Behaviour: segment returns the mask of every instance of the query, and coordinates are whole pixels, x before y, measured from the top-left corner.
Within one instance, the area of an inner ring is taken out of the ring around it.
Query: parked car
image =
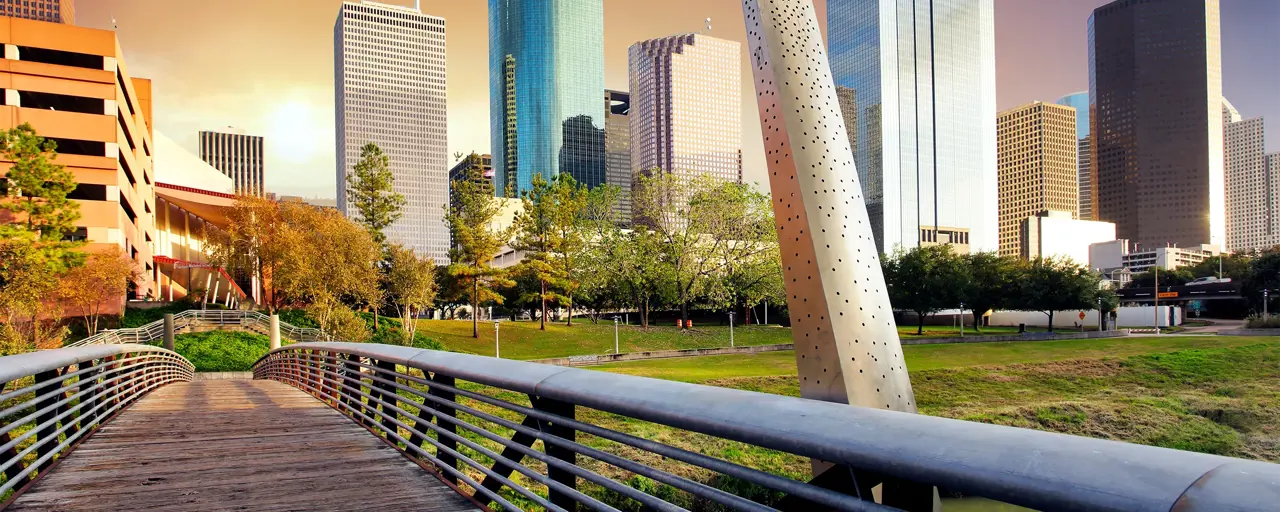
[[[1205,277],[1198,278],[1186,284],[1186,286],[1194,286],[1210,284],[1217,284],[1228,283],[1233,280],[1230,278],[1224,278],[1220,279],[1216,277],[1211,276]]]

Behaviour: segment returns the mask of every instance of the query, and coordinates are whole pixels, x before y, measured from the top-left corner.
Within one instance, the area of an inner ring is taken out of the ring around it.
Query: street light
[[[733,310],[728,313],[728,348],[733,348]]]
[[[959,317],[959,323],[960,337],[963,338],[964,336],[964,324],[963,326],[964,318],[964,305],[962,301],[959,305],[960,310]]]
[[[1264,300],[1263,304],[1264,310],[1264,317],[1263,315],[1264,323],[1269,317],[1268,307],[1269,295],[1269,289],[1264,289],[1263,292]]]
[[[494,319],[495,337],[495,358],[500,358],[500,351],[499,330],[500,322]]]
[[[1098,305],[1099,327],[1100,332],[1104,330],[1103,319],[1102,302],[1102,298],[1097,298]]]
[[[613,318],[614,322],[615,330],[615,346],[614,353],[617,354],[619,353],[619,339],[618,335],[619,317],[615,315]]]

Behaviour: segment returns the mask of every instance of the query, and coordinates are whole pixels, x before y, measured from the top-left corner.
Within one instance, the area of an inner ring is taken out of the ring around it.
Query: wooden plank
[[[474,504],[354,422],[314,398],[287,385],[273,381],[211,380],[165,386],[149,395],[103,427],[10,505],[9,510],[356,510],[423,510],[447,512],[479,510]]]

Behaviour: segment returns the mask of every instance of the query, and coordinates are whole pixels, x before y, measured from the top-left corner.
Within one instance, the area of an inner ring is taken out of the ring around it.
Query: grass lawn
[[[562,323],[548,323],[545,331],[540,330],[537,322],[524,321],[514,322],[503,321],[500,328],[501,357],[515,359],[536,359],[610,353],[614,348],[614,325],[611,321],[594,324],[585,319],[575,319],[574,327],[567,327]],[[652,326],[647,330],[633,326],[620,326],[618,333],[620,350],[624,352],[683,349],[729,346],[729,328],[725,326],[698,326],[691,332],[681,332],[674,326]],[[468,320],[419,320],[418,331],[440,342],[449,350],[491,356],[494,352],[494,324],[488,321],[479,323],[480,338],[472,338],[472,323]],[[739,326],[734,328],[734,343],[741,346],[791,343],[791,329],[777,326]]]
[[[198,372],[232,372],[251,371],[252,364],[259,358],[267,353],[269,346],[269,337],[253,333],[234,331],[210,331],[204,332],[181,334],[175,336],[175,351],[192,362]]]

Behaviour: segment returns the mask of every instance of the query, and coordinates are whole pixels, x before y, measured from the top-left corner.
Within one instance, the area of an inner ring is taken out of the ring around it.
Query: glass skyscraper
[[[605,105],[600,99],[604,89],[603,22],[603,0],[489,0],[491,135],[496,194],[502,195],[509,187],[516,194],[529,188],[536,173],[549,180],[560,172],[568,173],[580,182],[593,187],[606,181],[605,150]]]
[[[1067,95],[1058,99],[1055,103],[1059,105],[1069,106],[1076,109],[1076,123],[1077,139],[1087,138],[1090,132],[1089,99],[1087,90]]]
[[[856,133],[855,161],[878,248],[882,251],[940,243],[953,243],[959,251],[993,251],[997,249],[996,118],[993,0],[829,0],[827,7],[828,33],[832,72],[837,87],[851,88],[859,116],[845,120]]]
[[[1093,198],[1091,190],[1092,179],[1090,125],[1089,102],[1088,90],[1064,96],[1055,102],[1059,105],[1069,106],[1076,109],[1077,164],[1078,200],[1078,220],[1093,220]]]

